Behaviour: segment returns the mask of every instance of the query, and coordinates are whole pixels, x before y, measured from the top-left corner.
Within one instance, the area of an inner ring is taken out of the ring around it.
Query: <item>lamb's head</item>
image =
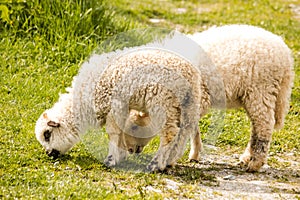
[[[143,129],[141,128],[148,126],[151,120],[149,114],[144,112],[135,110],[136,109],[132,109],[129,111],[129,115],[126,121],[123,130],[120,129],[113,117],[109,114],[106,121],[106,130],[109,135],[110,139],[110,141],[116,145],[120,148],[127,151],[131,154],[136,153],[140,154],[143,150],[143,149],[150,141],[155,135],[154,133],[153,136],[149,137],[143,137]]]
[[[152,138],[141,138],[135,137],[131,135],[124,133],[123,132],[126,146],[126,150],[131,154],[136,153],[138,154],[142,152],[145,146],[149,143]]]
[[[59,155],[64,154],[76,144],[80,139],[78,133],[74,127],[70,119],[66,119],[62,117],[58,117],[55,113],[50,110],[47,110],[40,116],[36,123],[35,132],[37,140],[41,143],[40,144],[45,148],[47,155],[56,159]]]
[[[124,131],[126,132],[122,132],[124,135],[124,137],[128,152],[132,154],[133,153],[140,153],[144,150],[143,149],[149,142],[152,138],[135,137],[134,131],[139,128],[147,126],[150,122],[150,117],[148,113],[140,111],[133,109],[132,108],[129,112],[129,116],[125,123],[125,126]],[[127,133],[132,133],[130,134]]]

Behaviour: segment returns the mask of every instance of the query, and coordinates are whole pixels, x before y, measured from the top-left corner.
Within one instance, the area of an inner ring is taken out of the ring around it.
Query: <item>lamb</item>
[[[290,50],[280,37],[269,32],[261,28],[245,25],[229,25],[225,26],[212,28],[206,31],[188,36],[199,44],[211,58],[215,65],[216,69],[210,70],[206,68],[201,68],[202,80],[202,93],[207,93],[201,97],[207,98],[206,101],[201,100],[201,117],[209,110],[209,107],[230,109],[241,107],[245,109],[252,123],[252,131],[251,138],[245,151],[241,156],[239,164],[250,172],[258,171],[266,162],[267,158],[267,153],[269,149],[273,130],[282,128],[289,106],[289,100],[291,93],[294,78],[293,65],[293,58]],[[191,149],[189,157],[191,161],[199,159],[199,153],[202,149],[202,145],[199,131],[197,131],[194,138],[191,139]],[[223,82],[223,85],[211,78],[212,72],[216,72],[215,77],[219,74]],[[141,143],[138,139],[135,144],[138,145]]]
[[[267,153],[269,149],[273,130],[282,128],[284,124],[284,120],[289,108],[289,100],[292,88],[294,75],[293,68],[293,59],[291,51],[280,37],[261,28],[247,25],[225,25],[227,26],[215,27],[203,32],[190,35],[190,38],[199,44],[211,58],[222,78],[224,83],[226,98],[226,108],[237,108],[241,107],[245,109],[251,121],[252,127],[252,131],[251,138],[245,151],[241,156],[239,164],[244,167],[250,172],[258,171],[266,162],[267,158]],[[196,143],[200,141],[199,132],[194,139]],[[204,73],[201,78],[205,81]],[[217,106],[212,102],[211,107]],[[200,149],[200,144],[196,148]],[[197,149],[192,150],[197,152]]]
[[[153,124],[146,127],[154,127],[149,131],[139,125],[133,129],[126,131],[126,134],[139,138],[152,138],[155,133],[159,132],[160,138],[160,146],[158,151],[148,167],[151,171],[162,170],[168,165],[174,164],[179,157],[183,154],[182,145],[184,147],[190,133],[196,129],[199,116],[198,112],[193,112],[199,103],[201,94],[199,80],[199,72],[190,64],[181,57],[173,56],[160,50],[144,50],[130,53],[117,59],[116,63],[109,66],[96,86],[96,97],[95,102],[98,119],[103,119],[105,115],[110,119],[106,122],[114,121],[121,130],[125,130],[125,123],[128,116],[128,111],[132,109],[140,111],[149,115]],[[128,150],[125,138],[113,129],[109,122],[107,126],[107,130],[110,140],[110,144],[109,155],[106,160],[107,166],[113,166],[126,157],[125,153]],[[111,97],[101,91],[107,90],[107,88],[113,89]],[[106,104],[102,102],[113,102],[110,104]],[[114,88],[110,86],[113,82]]]
[[[110,138],[109,153],[104,162],[109,166],[114,166],[126,158],[128,151],[140,152],[142,147],[136,148],[129,144],[132,137],[145,138],[145,144],[158,132],[160,136],[160,148],[146,169],[153,171],[164,170],[167,165],[173,165],[183,152],[188,136],[196,130],[201,110],[199,106],[202,94],[201,89],[201,73],[193,64],[178,54],[161,49],[144,47],[138,49],[134,48],[129,51],[96,55],[92,56],[88,62],[84,63],[77,77],[73,79],[72,87],[67,89],[68,93],[61,95],[59,100],[53,107],[42,114],[37,121],[35,131],[38,140],[46,150],[49,156],[56,157],[67,152],[75,144],[80,141],[80,134],[84,133],[91,128],[99,128],[105,125]],[[151,120],[133,130],[126,130],[127,119],[136,111],[142,113],[141,116],[145,117],[150,116]],[[212,63],[209,59],[204,59],[197,65],[209,68]],[[203,54],[203,58],[207,57],[201,48],[200,50]],[[121,134],[124,129],[127,134]],[[144,135],[139,135],[140,129]],[[116,127],[122,132],[116,131]]]

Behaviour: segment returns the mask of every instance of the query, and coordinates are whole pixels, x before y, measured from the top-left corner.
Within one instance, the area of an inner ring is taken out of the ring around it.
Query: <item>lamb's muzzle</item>
[[[46,152],[48,156],[54,158],[52,159],[57,159],[59,157],[60,153],[58,150],[54,149],[53,148],[50,152]]]

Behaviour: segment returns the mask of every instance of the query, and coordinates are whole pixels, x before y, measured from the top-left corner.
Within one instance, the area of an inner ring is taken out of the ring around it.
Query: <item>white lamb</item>
[[[199,107],[202,97],[201,72],[188,61],[179,55],[160,49],[142,47],[128,51],[91,56],[89,61],[83,64],[77,77],[73,79],[72,88],[67,89],[69,93],[61,95],[59,101],[50,109],[45,111],[37,121],[35,131],[37,139],[44,147],[50,156],[55,158],[65,153],[80,140],[80,134],[84,133],[90,128],[99,128],[106,124],[107,131],[110,139],[109,154],[105,161],[108,166],[114,166],[127,157],[127,151],[141,152],[140,146],[131,146],[130,141],[135,137],[146,138],[146,143],[153,137],[152,132],[159,132],[160,138],[160,146],[155,156],[147,168],[152,171],[164,170],[166,166],[174,164],[178,158],[182,155],[187,138],[196,131],[201,109]],[[142,132],[134,128],[132,133],[124,133],[128,118],[136,111],[140,112],[142,117],[151,116],[150,122],[143,124],[138,128],[145,131],[144,126],[150,127],[149,135],[137,135]],[[210,68],[211,62],[201,48],[199,52],[204,54],[193,60],[198,62],[199,67]],[[116,132],[116,127],[120,129]]]
[[[267,156],[274,127],[279,128],[283,127],[285,115],[287,114],[289,107],[289,100],[293,83],[294,74],[293,69],[293,59],[291,51],[280,37],[261,28],[245,25],[229,25],[221,27],[211,28],[209,30],[194,34],[189,37],[195,41],[206,51],[216,66],[218,71],[223,79],[226,97],[226,108],[236,108],[243,107],[246,111],[252,123],[252,131],[251,138],[244,153],[240,158],[240,164],[246,167],[248,171],[258,171],[262,165],[266,163]],[[194,140],[199,142],[199,134]],[[213,108],[215,103],[212,103]],[[201,145],[197,147],[199,149]]]

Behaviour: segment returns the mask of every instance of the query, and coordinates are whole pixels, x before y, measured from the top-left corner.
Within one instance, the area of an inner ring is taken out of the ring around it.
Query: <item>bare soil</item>
[[[176,179],[176,181],[166,180],[166,186],[174,189],[185,182],[190,182],[200,179],[199,190],[195,191],[195,196],[199,197],[199,199],[265,199],[300,199],[300,157],[292,153],[284,155],[269,156],[269,162],[271,166],[264,166],[259,172],[253,173],[249,173],[234,163],[238,163],[238,155],[223,155],[218,151],[215,152],[205,155],[200,163],[191,163],[178,165],[172,170],[168,171],[168,174],[172,174]]]

